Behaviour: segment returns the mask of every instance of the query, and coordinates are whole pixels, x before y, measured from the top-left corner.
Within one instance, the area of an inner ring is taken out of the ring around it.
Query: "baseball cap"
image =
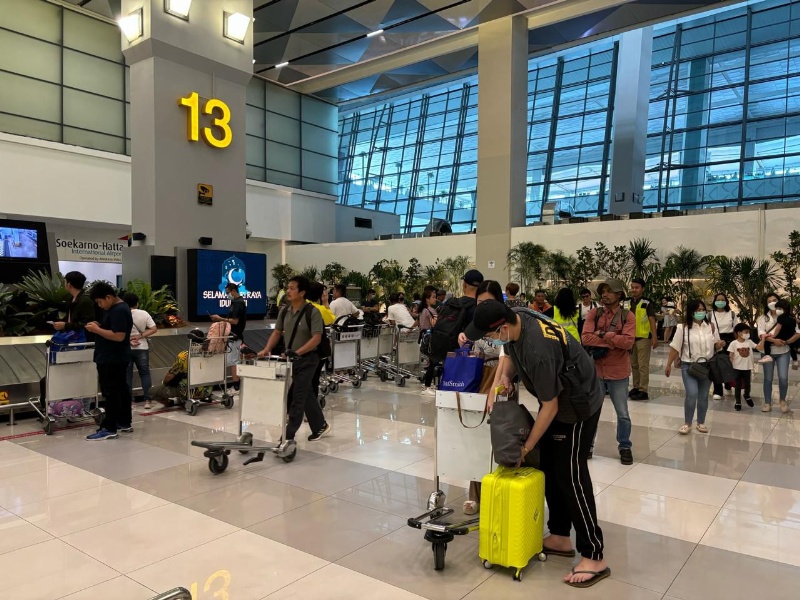
[[[475,311],[473,321],[466,327],[465,332],[466,337],[470,340],[475,341],[496,330],[501,326],[509,321],[515,319],[515,312],[503,303],[493,300],[488,300],[478,304]]]
[[[626,289],[625,285],[621,280],[615,279],[610,279],[605,281],[598,285],[597,290],[598,294],[601,294],[604,287],[608,287],[611,292],[618,293],[625,293]]]
[[[482,273],[477,270],[473,269],[466,272],[462,279],[469,285],[475,287],[479,286],[484,280]]]

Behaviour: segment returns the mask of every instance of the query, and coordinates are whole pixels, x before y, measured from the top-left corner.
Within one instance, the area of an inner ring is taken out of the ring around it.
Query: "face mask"
[[[750,333],[743,333],[742,336],[744,340],[749,340],[750,338]]]
[[[776,309],[776,315],[779,316],[783,315],[785,311],[782,309]]]
[[[776,302],[771,302],[767,305],[770,310],[775,310],[776,308]]]
[[[502,340],[498,338],[499,339],[489,339],[488,341],[489,345],[495,348],[499,347],[504,346],[509,343],[510,340]],[[500,335],[502,335],[502,331],[501,329]]]
[[[726,306],[726,302],[724,301],[715,301],[715,303],[714,303],[716,307],[721,309],[725,307]]]
[[[701,321],[705,320],[707,312],[703,311],[698,311],[693,314],[695,320],[700,321]]]

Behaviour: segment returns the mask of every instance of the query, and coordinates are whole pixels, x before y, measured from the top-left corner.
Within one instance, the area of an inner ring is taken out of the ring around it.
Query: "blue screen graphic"
[[[229,282],[238,285],[240,295],[246,300],[248,315],[265,314],[267,309],[266,260],[265,254],[208,250],[197,250],[197,315],[216,314],[226,314],[230,305],[225,289]]]

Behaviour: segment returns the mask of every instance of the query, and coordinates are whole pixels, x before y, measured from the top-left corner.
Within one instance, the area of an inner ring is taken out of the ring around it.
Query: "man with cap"
[[[621,307],[621,302],[625,297],[625,285],[617,279],[610,279],[600,284],[597,289],[602,305],[589,311],[583,327],[581,338],[583,344],[594,358],[597,374],[600,379],[603,392],[610,395],[617,417],[617,440],[620,460],[623,465],[633,465],[632,445],[630,437],[632,427],[628,407],[628,386],[631,370],[630,349],[634,346],[636,325],[633,313]]]
[[[636,340],[632,349],[631,360],[633,387],[629,393],[629,398],[633,400],[649,400],[648,392],[651,351],[658,347],[657,326],[656,321],[657,305],[643,296],[645,289],[645,281],[640,278],[634,278],[631,282],[629,309],[634,314],[635,322]]]
[[[576,548],[583,558],[563,579],[572,587],[588,587],[608,577],[611,573],[603,557],[603,536],[597,518],[592,482],[587,464],[588,454],[597,429],[603,401],[603,393],[592,361],[578,342],[555,322],[524,308],[512,309],[494,300],[489,300],[477,305],[473,322],[466,329],[467,337],[472,340],[483,338],[494,346],[503,346],[510,359],[504,361],[499,382],[510,390],[514,376],[518,375],[525,388],[538,399],[540,407],[536,421],[530,435],[521,448],[520,464],[537,443],[540,449],[540,466],[545,475],[545,493],[550,513],[548,524],[550,535],[545,539],[544,552],[552,555],[570,557],[575,555],[570,539],[571,528],[576,527]]]

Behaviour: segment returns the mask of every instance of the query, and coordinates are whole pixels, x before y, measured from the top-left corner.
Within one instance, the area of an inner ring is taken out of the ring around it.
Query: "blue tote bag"
[[[465,347],[448,354],[445,360],[442,375],[438,390],[468,393],[478,393],[483,375],[484,359],[471,354],[469,349]]]

